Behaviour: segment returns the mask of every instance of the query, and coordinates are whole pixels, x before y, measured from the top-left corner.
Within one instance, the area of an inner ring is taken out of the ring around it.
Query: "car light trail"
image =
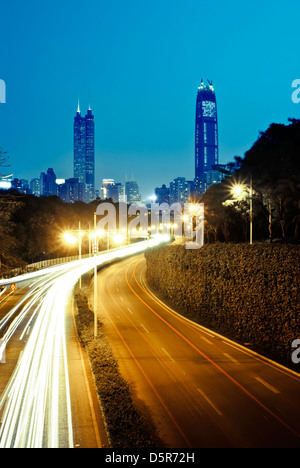
[[[152,247],[168,240],[164,236],[135,244],[103,252],[96,257],[48,268],[44,270],[15,278],[14,283],[30,280],[35,280],[35,284],[17,306],[9,312],[9,318],[25,303],[23,308],[10,325],[3,338],[4,346],[11,338],[30,310],[33,315],[26,325],[21,337],[22,338],[30,323],[34,322],[27,343],[10,380],[0,400],[0,412],[2,412],[2,422],[0,430],[0,448],[49,448],[74,447],[73,434],[65,330],[65,312],[70,296],[79,277],[93,268],[95,263],[99,265],[109,261],[144,251],[147,247]],[[10,280],[5,280],[0,284],[9,284]],[[4,349],[0,350],[1,357]]]

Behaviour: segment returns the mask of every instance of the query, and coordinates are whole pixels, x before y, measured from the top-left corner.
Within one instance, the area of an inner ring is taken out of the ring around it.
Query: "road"
[[[155,426],[163,446],[171,448],[252,447],[270,448],[275,447],[300,447],[300,408],[298,399],[300,392],[300,377],[288,370],[207,329],[187,320],[165,305],[151,293],[144,280],[145,262],[143,254],[122,261],[105,269],[98,275],[99,311],[105,330],[119,363],[122,374],[132,384],[136,405]]]
[[[157,245],[161,240],[153,240],[100,253],[97,257],[56,266],[8,280],[1,280],[0,286],[15,283],[18,289],[10,294],[1,295],[0,310],[0,392],[0,448],[46,448],[101,447],[109,445],[103,427],[98,402],[86,357],[77,338],[74,320],[74,306],[72,302],[72,291],[80,276],[95,267],[144,249],[152,245]]]

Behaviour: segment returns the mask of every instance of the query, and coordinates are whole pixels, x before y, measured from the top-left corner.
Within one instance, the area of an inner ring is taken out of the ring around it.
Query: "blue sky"
[[[1,33],[0,78],[6,81],[6,104],[0,104],[0,147],[9,152],[14,175],[20,178],[34,178],[52,166],[59,178],[68,178],[73,176],[73,122],[79,96],[82,113],[87,111],[90,99],[96,126],[96,178],[98,188],[103,178],[112,178],[123,183],[134,175],[145,198],[153,193],[154,188],[179,176],[194,178],[194,128],[196,93],[201,78],[212,80],[215,86],[218,109],[220,162],[228,162],[236,155],[242,155],[272,122],[286,123],[289,117],[300,118],[300,106],[291,102],[292,81],[300,77],[299,28],[300,2],[259,1],[243,2],[238,1],[166,0],[122,0],[56,1],[12,0],[1,3],[0,23]]]

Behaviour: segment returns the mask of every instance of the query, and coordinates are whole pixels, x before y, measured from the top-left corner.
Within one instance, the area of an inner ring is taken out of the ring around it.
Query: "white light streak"
[[[20,338],[22,340],[30,325],[29,338],[16,366],[13,374],[0,400],[0,412],[2,412],[2,423],[0,427],[0,448],[49,448],[74,447],[73,434],[65,329],[65,313],[70,296],[79,277],[93,268],[96,260],[97,265],[143,251],[170,239],[163,236],[158,236],[154,239],[103,252],[96,257],[72,262],[14,278],[14,283],[34,280],[34,284],[23,298],[0,322],[0,331],[6,323],[16,315],[3,337],[3,345],[0,351],[1,356],[6,345],[30,312],[30,317],[24,328]],[[0,284],[10,284],[11,280],[3,280]]]

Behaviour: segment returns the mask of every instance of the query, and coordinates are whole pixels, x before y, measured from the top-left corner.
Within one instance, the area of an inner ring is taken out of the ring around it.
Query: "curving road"
[[[72,291],[80,276],[94,267],[95,263],[101,265],[116,258],[121,258],[143,250],[152,245],[156,245],[162,240],[158,239],[100,253],[97,257],[52,267],[13,279],[17,286],[17,291],[9,295],[2,295],[0,305],[0,361],[4,361],[0,366],[1,395],[0,400],[0,448],[48,448],[79,447],[101,447],[107,445],[106,437],[100,426],[99,407],[86,360],[77,339],[73,318]],[[12,280],[2,280],[0,284],[10,285]]]
[[[103,270],[98,276],[99,308],[105,329],[120,365],[121,371],[133,386],[136,404],[156,428],[163,446],[172,448],[247,447],[300,447],[300,409],[299,405],[300,377],[292,372],[262,357],[231,341],[187,320],[166,306],[151,293],[144,281],[145,265],[144,255],[140,255],[122,261]]]
[[[138,254],[103,269],[98,276],[98,304],[107,334],[120,364],[121,371],[132,384],[137,405],[154,426],[164,447],[176,448],[217,447],[300,447],[299,376],[204,328],[185,319],[159,301],[150,291],[144,281],[145,265],[144,255]],[[0,296],[0,359],[5,358],[5,363],[0,364],[0,447],[102,447],[108,445],[92,380],[85,355],[77,339],[73,313],[72,290],[79,276],[93,267],[94,258],[51,268],[16,279],[17,291]],[[144,250],[149,244],[142,244],[106,253],[96,258],[98,265]]]

